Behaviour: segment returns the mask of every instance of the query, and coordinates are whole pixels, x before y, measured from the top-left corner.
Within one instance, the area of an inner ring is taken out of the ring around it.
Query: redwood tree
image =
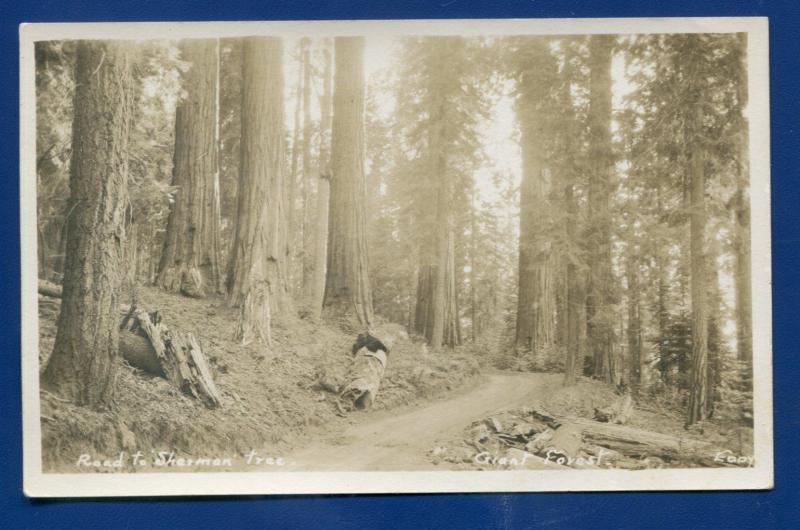
[[[187,95],[177,105],[175,121],[175,142],[172,186],[177,187],[174,204],[170,213],[157,283],[166,290],[179,291],[184,295],[200,297],[221,291],[219,222],[218,100],[219,44],[218,39],[193,39],[182,41],[179,46],[183,60],[189,63],[189,69],[184,75],[183,88]]]
[[[227,284],[232,305],[242,307],[236,336],[246,342],[254,338],[270,344],[270,327],[271,315],[288,309],[289,303],[286,265],[288,258],[287,233],[287,197],[282,169],[283,151],[283,101],[282,44],[280,38],[264,37],[249,37],[244,40],[243,64],[241,162],[237,216]]]
[[[332,130],[330,202],[326,283],[323,310],[324,315],[346,321],[357,319],[361,326],[369,326],[373,318],[372,297],[368,274],[368,259],[366,242],[364,148],[363,124],[364,112],[364,72],[363,59],[364,39],[360,37],[336,37],[335,42],[335,73]]]
[[[312,191],[311,145],[312,141],[312,123],[310,109],[311,83],[311,60],[310,39],[305,38],[302,56],[303,69],[303,84],[302,99],[303,115],[302,138],[302,178],[303,182],[302,207],[302,295],[305,300],[309,300],[312,292],[313,272],[314,266],[313,251],[314,241],[312,227],[312,201],[314,197]]]
[[[749,188],[749,123],[744,114],[748,99],[747,50],[747,33],[738,34],[738,78],[736,83],[738,135],[738,149],[735,202],[735,251],[736,255],[735,268],[736,315],[737,329],[737,358],[746,364],[748,370],[752,376],[752,310],[751,265],[751,224]]]
[[[464,107],[459,108],[463,95],[461,82],[464,72],[457,69],[463,64],[466,48],[464,39],[459,37],[436,37],[425,39],[421,45],[427,48],[421,51],[423,98],[427,120],[419,127],[426,137],[423,158],[424,181],[417,191],[417,204],[422,206],[420,210],[420,246],[414,326],[417,333],[425,337],[428,343],[435,348],[443,345],[454,346],[460,343],[461,336],[456,286],[455,253],[455,237],[456,181],[461,177],[457,174],[454,152],[461,146],[457,144],[459,136],[470,137],[469,126],[460,113]]]
[[[522,181],[520,189],[520,237],[517,322],[515,343],[517,348],[533,351],[539,368],[543,368],[543,355],[555,340],[554,318],[555,306],[552,266],[552,245],[547,236],[549,221],[547,199],[550,193],[550,169],[548,165],[548,150],[549,140],[554,134],[548,113],[551,102],[549,97],[556,80],[555,59],[550,52],[547,39],[542,37],[525,37],[522,42],[517,55],[525,60],[518,81],[518,98],[517,102],[521,133],[520,139],[522,154]]]
[[[332,90],[332,66],[330,46],[327,42],[323,49],[324,61],[323,84],[323,92],[320,98],[321,117],[320,122],[319,147],[319,170],[317,190],[317,204],[314,249],[314,259],[312,289],[312,311],[314,315],[319,316],[324,298],[327,254],[330,188],[330,142]]]
[[[133,106],[132,50],[130,44],[111,41],[79,41],[77,48],[69,206],[62,302],[54,348],[43,375],[43,384],[76,403],[97,407],[108,404],[113,395],[118,344],[118,310],[126,229],[125,225],[127,200],[128,156]]]
[[[689,403],[686,424],[692,424],[706,418],[707,410],[708,331],[707,282],[705,248],[706,214],[705,191],[705,158],[702,134],[705,100],[699,80],[698,63],[702,60],[701,41],[692,35],[687,37],[686,77],[689,88],[696,88],[687,92],[690,99],[685,102],[688,112],[684,134],[687,139],[688,155],[688,168],[690,235],[691,302],[692,318],[692,362]]]
[[[613,285],[611,246],[610,181],[613,165],[611,138],[611,61],[615,35],[593,35],[590,39],[590,73],[589,116],[590,139],[589,154],[590,170],[588,202],[589,206],[589,216],[587,229],[589,273],[586,299],[587,327],[587,346],[593,354],[594,376],[611,383],[615,377],[613,362],[613,326],[612,321]]]

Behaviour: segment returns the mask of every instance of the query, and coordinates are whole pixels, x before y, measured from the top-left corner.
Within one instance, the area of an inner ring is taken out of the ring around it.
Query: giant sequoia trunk
[[[460,340],[457,298],[455,290],[455,254],[453,224],[453,204],[454,192],[451,172],[448,166],[447,154],[448,150],[445,127],[451,110],[447,95],[458,80],[454,73],[448,71],[446,62],[449,47],[456,45],[456,38],[439,37],[430,40],[431,46],[435,46],[431,69],[433,73],[428,80],[430,97],[427,162],[428,176],[427,185],[420,187],[420,194],[432,194],[435,198],[434,209],[424,223],[430,230],[424,237],[420,250],[414,325],[416,333],[425,337],[428,343],[436,349],[442,345],[455,346]]]
[[[553,276],[551,261],[551,245],[544,235],[549,225],[547,198],[550,192],[550,178],[547,169],[547,140],[554,133],[548,126],[548,95],[555,78],[555,62],[550,53],[547,40],[541,37],[530,37],[525,39],[522,52],[529,60],[526,69],[522,72],[519,87],[518,107],[521,125],[522,181],[520,192],[520,233],[518,303],[515,344],[518,349],[533,350],[539,369],[544,368],[542,353],[552,345],[555,339],[554,315],[555,315]]]
[[[302,57],[303,65],[303,82],[302,103],[303,107],[302,152],[302,169],[303,185],[302,210],[302,293],[305,300],[309,299],[312,293],[314,261],[313,250],[314,245],[312,205],[314,196],[312,188],[311,148],[312,126],[310,110],[311,76],[310,39],[304,39],[304,45]]]
[[[169,218],[157,282],[162,288],[189,296],[199,297],[221,292],[219,225],[220,207],[219,203],[218,114],[219,43],[217,39],[183,40],[179,46],[183,60],[189,63],[189,70],[184,74],[183,87],[187,96],[178,103],[176,110],[173,179],[172,183],[177,189],[175,200]]]
[[[369,270],[366,239],[364,158],[365,154],[363,131],[364,101],[364,76],[363,57],[364,39],[360,37],[336,37],[335,42],[335,81],[333,109],[330,199],[327,270],[323,312],[328,317],[351,323],[356,318],[362,327],[369,325],[373,319],[372,297],[368,275]]]
[[[735,250],[736,254],[735,277],[737,336],[737,347],[738,359],[746,364],[752,376],[752,303],[751,280],[751,229],[749,189],[749,125],[744,113],[748,101],[747,50],[747,33],[739,35],[740,43],[740,54],[739,77],[737,86],[738,106],[740,125],[736,199],[735,204],[736,227],[735,232]]]
[[[286,226],[287,210],[284,177],[282,171],[283,147],[283,103],[282,46],[280,38],[252,37],[245,39],[243,49],[243,70],[241,168],[238,199],[238,208],[228,280],[231,303],[242,308],[236,336],[246,342],[256,337],[269,345],[271,315],[290,309],[286,266],[288,257]]]
[[[708,330],[705,247],[705,228],[706,227],[704,157],[703,147],[696,142],[692,142],[689,146],[690,229],[692,335],[692,364],[690,382],[690,396],[686,424],[692,424],[705,419],[707,415]],[[703,120],[703,101],[692,101],[688,137],[699,136]]]
[[[613,281],[611,251],[610,185],[609,181],[613,166],[611,148],[611,59],[615,36],[609,35],[595,35],[590,38],[590,95],[589,122],[591,138],[589,160],[592,165],[591,170],[589,192],[588,246],[589,264],[588,285],[586,301],[588,347],[593,355],[594,376],[611,383],[615,378],[615,368],[613,364],[613,328],[611,315],[613,302],[611,295]]]
[[[330,50],[326,44],[324,52],[323,92],[320,98],[320,106],[321,112],[319,142],[319,169],[317,190],[316,227],[314,247],[314,258],[312,294],[312,310],[314,315],[319,316],[322,308],[325,288],[330,189],[330,140],[331,118],[332,67]]]
[[[123,252],[126,235],[124,222],[127,199],[128,154],[133,106],[134,81],[131,71],[132,55],[131,44],[111,41],[79,41],[77,49],[69,207],[62,304],[54,347],[43,375],[43,383],[71,401],[96,407],[107,404],[113,395],[118,339],[118,312]]]
[[[562,129],[564,152],[570,154],[570,158],[564,162],[561,172],[563,183],[566,214],[564,233],[567,246],[565,274],[564,317],[566,329],[564,333],[565,365],[564,385],[575,385],[580,363],[583,359],[581,348],[581,337],[585,322],[583,311],[585,307],[585,294],[574,255],[580,243],[577,238],[579,220],[578,209],[578,199],[576,195],[577,167],[575,155],[578,144],[575,140],[577,133],[577,124],[574,110],[571,90],[573,73],[571,63],[572,54],[570,52],[569,43],[566,43],[567,50],[563,72],[561,97],[566,113],[563,117],[565,125]]]

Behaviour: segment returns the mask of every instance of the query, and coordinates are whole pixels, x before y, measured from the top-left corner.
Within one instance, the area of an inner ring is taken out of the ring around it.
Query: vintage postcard
[[[21,119],[22,340],[25,493],[35,497],[170,495],[764,489],[773,485],[768,28],[765,18],[620,19],[28,24],[20,27]]]

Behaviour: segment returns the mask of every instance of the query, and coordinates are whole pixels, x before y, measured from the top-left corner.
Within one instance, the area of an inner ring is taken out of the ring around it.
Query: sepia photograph
[[[21,178],[23,375],[25,492],[36,497],[275,493],[369,493],[772,488],[772,440],[769,118],[766,18],[36,24],[21,26]]]

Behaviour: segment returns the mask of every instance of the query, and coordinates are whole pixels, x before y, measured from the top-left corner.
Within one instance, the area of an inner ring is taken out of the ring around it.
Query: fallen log
[[[370,351],[365,347],[359,350],[354,361],[349,381],[340,394],[340,398],[349,408],[362,410],[370,408],[380,387],[387,361],[387,355],[384,350]]]
[[[121,324],[121,352],[126,360],[134,366],[166,378],[187,395],[202,400],[209,408],[219,406],[221,399],[210,368],[197,340],[191,333],[182,334],[169,329],[157,312],[150,313],[132,308]]]
[[[363,410],[371,407],[377,395],[387,364],[389,351],[395,341],[405,337],[405,331],[397,325],[386,325],[371,332],[359,334],[351,349],[354,356],[346,381],[339,395],[339,410],[343,413],[349,410]]]
[[[630,394],[626,394],[617,399],[609,406],[601,409],[597,408],[594,409],[594,419],[600,422],[613,423],[622,425],[628,422],[633,412],[633,400]]]
[[[554,455],[563,456],[569,458],[574,458],[578,456],[581,450],[583,442],[582,437],[582,430],[580,426],[569,424],[565,424],[555,430],[553,434],[545,448],[544,452],[550,452]]]
[[[678,461],[702,464],[704,466],[714,466],[723,464],[714,460],[717,448],[711,444],[689,438],[680,437],[618,425],[609,424],[581,418],[565,417],[559,417],[558,420],[563,426],[571,424],[581,428],[584,442],[613,450],[628,457],[643,458],[650,456],[656,456],[670,462]]]

